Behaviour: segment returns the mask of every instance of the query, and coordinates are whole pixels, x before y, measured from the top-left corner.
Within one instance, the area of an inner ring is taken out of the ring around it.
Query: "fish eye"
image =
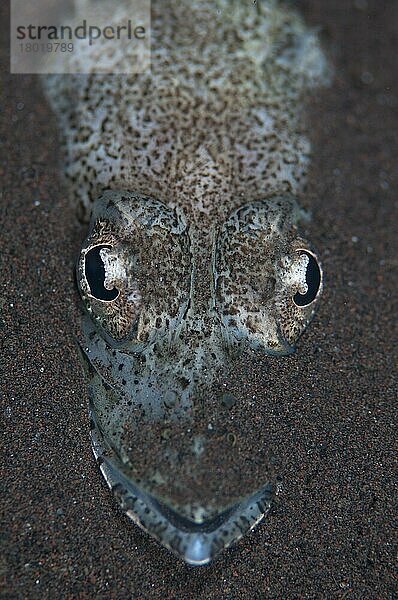
[[[85,258],[84,270],[86,279],[92,296],[98,300],[109,302],[113,301],[118,297],[120,292],[115,287],[110,290],[105,287],[105,267],[100,253],[102,249],[111,249],[111,246],[107,245],[99,245],[92,248],[86,253]]]
[[[296,305],[302,307],[307,306],[313,302],[317,296],[321,283],[321,270],[316,258],[312,253],[304,250],[299,250],[300,254],[305,254],[309,259],[306,270],[306,278],[307,290],[305,294],[302,294],[298,292],[294,295],[293,300]]]

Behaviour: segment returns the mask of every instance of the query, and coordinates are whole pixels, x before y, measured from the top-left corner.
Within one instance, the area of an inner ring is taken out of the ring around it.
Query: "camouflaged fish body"
[[[66,176],[81,216],[91,216],[90,229],[78,260],[77,279],[85,307],[82,346],[89,377],[93,448],[105,477],[129,517],[190,564],[204,564],[254,526],[267,513],[276,485],[268,434],[251,437],[252,400],[245,389],[244,374],[252,371],[260,354],[288,354],[314,314],[322,286],[321,270],[314,253],[296,229],[304,214],[296,199],[303,191],[310,154],[309,143],[302,130],[302,102],[307,91],[328,81],[327,67],[317,39],[296,13],[276,2],[154,2],[152,14],[152,72],[131,76],[53,76],[46,81],[47,94],[60,122],[65,148]],[[256,399],[258,415],[268,396]],[[236,418],[246,408],[247,418]]]

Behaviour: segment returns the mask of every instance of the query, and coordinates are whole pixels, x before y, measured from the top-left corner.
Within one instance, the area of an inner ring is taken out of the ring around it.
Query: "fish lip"
[[[269,511],[275,490],[272,483],[268,482],[253,494],[246,497],[222,512],[204,519],[200,522],[196,522],[181,514],[142,489],[122,472],[112,454],[103,444],[106,444],[96,423],[95,416],[91,414],[91,430],[92,448],[105,480],[117,499],[122,509],[133,522],[181,559],[187,564],[193,566],[202,566],[208,564],[223,550],[236,542],[257,525]]]

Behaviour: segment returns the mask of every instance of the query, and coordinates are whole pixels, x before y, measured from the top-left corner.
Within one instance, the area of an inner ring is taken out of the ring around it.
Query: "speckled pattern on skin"
[[[394,332],[396,264],[397,115],[396,4],[379,0],[353,3],[305,0],[299,4],[311,26],[320,27],[334,55],[337,79],[332,87],[312,98],[307,120],[313,151],[308,190],[313,219],[302,232],[320,248],[327,281],[319,314],[300,342],[300,351],[283,359],[268,357],[249,373],[233,373],[238,383],[243,374],[252,397],[267,385],[269,400],[252,422],[251,439],[270,422],[284,484],[266,522],[204,570],[190,570],[137,528],[119,511],[99,476],[89,447],[86,388],[70,329],[78,322],[78,302],[74,291],[73,264],[86,229],[76,223],[69,199],[59,180],[56,164],[59,153],[56,126],[34,77],[8,76],[7,27],[0,30],[2,83],[0,107],[1,171],[1,271],[2,275],[1,340],[1,400],[3,408],[2,563],[2,593],[5,598],[177,598],[230,599],[275,598],[396,598],[395,551],[396,486],[393,478],[396,394]],[[0,7],[4,22],[8,22],[7,5]]]
[[[47,94],[58,117],[66,148],[66,176],[71,185],[71,202],[81,202],[80,212],[88,220],[92,204],[104,188],[123,189],[140,193],[183,208],[190,220],[197,221],[204,232],[215,219],[226,218],[233,207],[277,193],[289,192],[295,194],[301,192],[308,166],[309,143],[302,130],[301,101],[306,91],[328,81],[330,73],[316,36],[291,9],[284,9],[277,0],[267,0],[257,4],[224,0],[193,2],[177,0],[152,2],[151,41],[151,71],[137,76],[50,76],[47,81]],[[81,62],[90,61],[82,52]],[[110,2],[108,9],[112,15],[113,6]],[[124,61],[132,60],[127,52]],[[73,60],[66,54],[62,60]]]
[[[252,415],[247,411],[247,426],[231,427],[231,409],[248,402],[244,389],[229,386],[230,373],[244,366],[248,371],[262,354],[289,355],[315,312],[322,291],[321,270],[312,251],[296,229],[305,216],[296,199],[303,192],[311,149],[301,126],[303,104],[308,90],[329,82],[330,70],[315,33],[307,27],[296,12],[273,0],[253,2],[153,2],[151,29],[151,72],[130,76],[51,76],[44,80],[46,92],[60,123],[65,148],[66,172],[71,197],[82,216],[91,215],[90,230],[78,260],[77,279],[88,314],[84,321],[82,346],[87,362],[90,385],[93,448],[106,480],[134,521],[191,564],[204,564],[254,526],[268,512],[275,481],[272,439],[266,432],[242,452],[242,438],[249,434]],[[308,273],[314,264],[319,277],[312,291]],[[299,306],[294,299],[308,292],[309,299]],[[257,408],[267,401],[266,389],[257,400]],[[127,52],[118,65],[133,58]],[[100,261],[99,271],[92,270],[95,261]],[[80,61],[92,60],[83,54]]]

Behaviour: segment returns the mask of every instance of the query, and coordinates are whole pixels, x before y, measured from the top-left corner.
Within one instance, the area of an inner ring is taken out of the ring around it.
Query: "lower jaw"
[[[252,495],[245,498],[221,513],[199,523],[188,519],[140,488],[118,468],[116,461],[103,438],[93,418],[91,435],[93,451],[105,480],[118,500],[122,509],[132,521],[189,565],[198,566],[207,564],[212,560],[224,549],[235,543],[258,524],[269,511],[274,492],[272,484],[268,483]]]

